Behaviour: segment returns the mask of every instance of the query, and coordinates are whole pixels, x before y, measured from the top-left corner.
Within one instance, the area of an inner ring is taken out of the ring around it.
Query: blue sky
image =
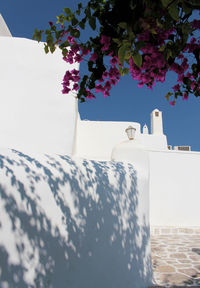
[[[142,126],[146,123],[150,129],[150,115],[151,111],[157,108],[163,112],[164,133],[167,135],[168,143],[173,146],[178,145],[191,145],[193,151],[200,151],[200,98],[192,97],[187,101],[178,100],[174,107],[171,107],[164,97],[169,90],[176,82],[176,78],[174,74],[168,74],[165,84],[158,84],[152,91],[146,88],[137,88],[137,82],[127,76],[123,77],[116,87],[112,89],[110,97],[106,98],[99,94],[97,100],[91,100],[79,105],[79,109],[82,119],[106,121],[128,121],[139,122]],[[22,37],[31,39],[35,28],[44,29],[48,27],[48,21],[56,22],[56,16],[62,12],[62,8],[67,7],[74,9],[79,1],[77,0],[16,0],[0,0],[0,12],[4,18],[11,32],[14,37]]]

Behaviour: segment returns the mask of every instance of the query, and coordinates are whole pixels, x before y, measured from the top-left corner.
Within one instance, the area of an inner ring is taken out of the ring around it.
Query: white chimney
[[[162,112],[157,109],[156,109],[152,111],[151,116],[151,134],[163,135],[163,127],[162,116]]]

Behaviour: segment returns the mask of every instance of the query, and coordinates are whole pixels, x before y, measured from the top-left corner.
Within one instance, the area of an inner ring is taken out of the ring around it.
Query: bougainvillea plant
[[[174,71],[177,75],[177,83],[165,97],[169,100],[171,105],[174,105],[176,100],[180,96],[184,101],[191,93],[196,96],[200,96],[200,42],[199,38],[200,32],[200,0],[129,0],[125,1],[119,0],[89,0],[85,8],[80,2],[75,13],[68,8],[64,8],[62,14],[58,16],[56,24],[49,22],[49,29],[42,31],[35,30],[34,39],[41,41],[43,35],[45,35],[45,52],[54,52],[58,46],[62,51],[64,61],[71,64],[85,60],[87,61],[87,73],[81,77],[78,70],[74,69],[66,72],[62,83],[63,87],[62,92],[67,94],[72,91],[76,91],[78,97],[82,102],[87,98],[95,98],[95,94],[101,92],[105,97],[109,96],[112,86],[117,84],[121,76],[129,73],[133,79],[138,81],[138,86],[141,87],[145,85],[151,89],[158,82],[164,82],[167,71]],[[86,27],[90,27],[94,32],[94,36],[90,37],[85,41],[81,41],[81,34]]]

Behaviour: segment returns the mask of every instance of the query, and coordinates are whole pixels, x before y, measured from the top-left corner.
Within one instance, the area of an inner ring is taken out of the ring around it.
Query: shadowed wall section
[[[0,163],[0,273],[0,287],[18,288],[33,287],[42,288],[46,287],[59,288],[113,288],[146,287],[151,284],[152,276],[149,235],[148,193],[144,191],[147,195],[141,197],[137,184],[138,180],[137,172],[132,164],[94,161],[55,155],[28,155],[12,150],[1,150]]]

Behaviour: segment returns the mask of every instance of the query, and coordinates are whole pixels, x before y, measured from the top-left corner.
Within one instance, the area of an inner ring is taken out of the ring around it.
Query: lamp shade
[[[135,136],[136,128],[135,128],[131,126],[127,127],[129,128],[126,128],[125,132],[126,132],[129,139],[129,140],[133,140]]]

